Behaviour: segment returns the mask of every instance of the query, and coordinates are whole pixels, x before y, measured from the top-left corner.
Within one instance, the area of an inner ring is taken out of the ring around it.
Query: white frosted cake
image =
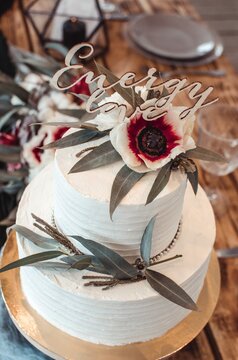
[[[182,253],[183,257],[174,261],[154,266],[161,272],[177,282],[196,302],[203,285],[215,236],[215,225],[211,207],[201,187],[195,197],[189,184],[186,191],[186,177],[178,173],[172,175],[168,184],[155,201],[146,206],[144,204],[148,186],[154,179],[155,174],[149,173],[130,191],[116,210],[112,222],[108,209],[111,186],[116,173],[122,164],[118,163],[86,172],[67,175],[75,160],[75,155],[82,145],[56,151],[55,163],[47,167],[28,187],[23,196],[18,210],[17,223],[36,231],[32,224],[31,212],[51,222],[53,213],[57,226],[67,235],[78,234],[105,244],[126,257],[138,257],[141,237],[146,226],[151,217],[158,213],[153,233],[153,255],[160,253],[170,245],[177,231],[180,220],[182,219],[181,231],[173,248],[165,250],[171,256]],[[24,293],[31,306],[43,317],[52,324],[64,331],[83,340],[110,345],[118,345],[147,340],[160,336],[180,322],[190,312],[161,296],[144,281],[127,285],[123,285],[104,291],[96,287],[85,287],[82,278],[88,271],[53,269],[46,269],[38,267],[21,267],[21,280]],[[18,235],[19,257],[27,256],[40,250],[28,240]],[[210,225],[204,228],[205,223]]]
[[[173,79],[153,87],[156,69],[150,69],[147,76],[141,80],[147,81],[144,88],[137,89],[137,83],[127,85],[127,81],[134,78],[133,73],[127,73],[119,80],[102,66],[96,65],[104,75],[99,75],[92,80],[92,73],[84,73],[86,83],[97,82],[96,89],[87,100],[86,109],[90,112],[98,110],[97,116],[91,120],[82,118],[82,110],[74,112],[78,120],[66,125],[72,128],[60,139],[46,147],[57,148],[54,163],[47,166],[28,186],[21,200],[17,215],[17,240],[20,258],[28,257],[26,266],[21,260],[16,264],[6,266],[2,271],[22,265],[20,272],[21,284],[27,301],[47,321],[68,334],[89,342],[114,346],[150,340],[161,336],[174,327],[193,310],[197,310],[196,303],[204,283],[215,238],[215,222],[211,206],[203,190],[198,185],[198,172],[194,159],[213,161],[223,161],[219,155],[196,145],[192,136],[196,110],[210,103],[203,104],[211,91],[211,87],[196,95],[202,84],[194,83],[185,88],[186,79]],[[188,90],[189,100],[200,99],[188,108],[171,106],[173,98],[184,89]],[[117,93],[100,101],[105,92],[104,83],[106,76],[111,88],[116,84]],[[85,46],[90,49],[88,57],[92,52],[92,46],[83,44],[73,48],[66,57],[67,65],[78,49]],[[58,80],[62,73],[60,69],[55,75],[54,84],[58,88]],[[63,113],[72,116],[66,109]]]

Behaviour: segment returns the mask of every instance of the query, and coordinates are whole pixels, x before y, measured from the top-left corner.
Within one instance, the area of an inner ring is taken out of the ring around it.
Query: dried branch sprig
[[[89,286],[102,287],[102,290],[107,290],[111,288],[120,284],[130,284],[128,283],[138,282],[146,279],[145,275],[139,274],[137,277],[129,279],[126,279],[122,280],[107,276],[84,276],[81,278],[86,279],[92,279],[92,281],[90,281],[84,284],[84,286]]]
[[[68,250],[76,255],[82,255],[83,253],[75,247],[69,239],[64,235],[57,230],[57,229],[50,225],[42,219],[35,215],[36,214],[31,214],[35,222],[33,225],[42,231],[50,236],[61,244],[68,249]]]

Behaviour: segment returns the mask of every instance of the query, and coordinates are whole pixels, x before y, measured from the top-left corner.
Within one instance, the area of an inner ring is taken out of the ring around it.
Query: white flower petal
[[[127,130],[127,124],[123,123],[118,125],[110,132],[110,139],[113,146],[118,152],[121,156],[123,160],[128,166],[132,168],[137,167],[141,165],[141,161],[136,157],[129,147],[129,142]]]

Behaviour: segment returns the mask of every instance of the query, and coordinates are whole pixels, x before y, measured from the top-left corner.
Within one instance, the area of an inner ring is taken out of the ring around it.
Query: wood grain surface
[[[227,259],[221,261],[222,286],[220,299],[215,312],[208,325],[200,335],[190,344],[170,359],[175,360],[189,360],[193,359],[204,360],[238,360],[238,259]],[[206,173],[201,169],[199,173],[200,184],[205,187],[212,186],[219,189],[224,198],[216,212],[217,231],[216,248],[231,247],[238,246],[238,205],[237,190],[238,170],[226,176],[216,177]],[[206,6],[207,1],[203,0],[200,4],[199,11],[204,3],[203,20],[189,2],[182,0],[115,0],[127,14],[152,13],[159,11],[164,11],[176,13],[203,21],[214,13],[217,17],[212,19],[216,22],[220,15],[226,15],[228,20],[224,23],[226,34],[232,29],[238,30],[236,18],[232,9],[237,9],[237,1],[233,0],[233,6],[219,12],[220,7],[227,1],[218,1],[218,6]],[[119,21],[111,21],[108,23],[111,48],[107,56],[107,61],[112,71],[119,75],[129,70],[133,70],[139,76],[144,75],[146,67],[155,67],[161,71],[170,70],[176,68],[160,64],[142,55],[129,45],[124,35],[126,24]],[[199,80],[206,86],[214,85],[214,96],[218,96],[221,103],[238,104],[238,77],[226,56],[223,56],[209,65],[199,67],[199,69],[225,69],[227,73],[223,78],[209,78],[205,76],[199,76]],[[1,18],[0,24],[10,42],[23,48],[29,48],[20,12],[16,3],[13,9]],[[33,33],[35,50],[42,54],[42,49]],[[197,80],[197,76],[186,76],[192,80]],[[234,17],[234,24],[230,21],[232,13]]]

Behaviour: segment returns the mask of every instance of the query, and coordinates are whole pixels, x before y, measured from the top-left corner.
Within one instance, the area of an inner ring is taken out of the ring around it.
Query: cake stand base
[[[163,359],[177,352],[195,338],[203,328],[209,320],[215,308],[218,299],[220,288],[220,275],[219,266],[215,252],[213,252],[211,258],[207,275],[203,288],[197,303],[200,311],[191,313],[175,327],[162,336],[153,340],[121,346],[109,346],[93,344],[76,338],[67,334],[53,326],[38,314],[27,302],[21,288],[19,269],[9,271],[1,275],[1,285],[3,298],[10,316],[18,330],[24,335],[27,340],[44,353],[56,360],[115,360],[154,360]],[[13,231],[9,237],[3,250],[2,262],[2,266],[18,259],[18,253],[15,233]]]

